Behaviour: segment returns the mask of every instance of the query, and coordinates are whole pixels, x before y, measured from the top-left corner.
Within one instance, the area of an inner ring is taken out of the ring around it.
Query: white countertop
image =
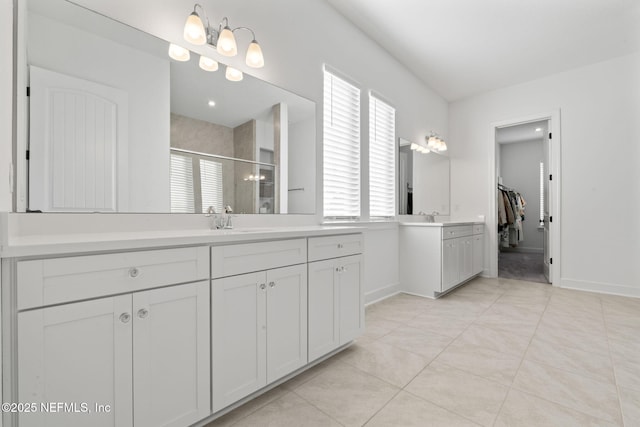
[[[366,227],[350,226],[318,226],[274,227],[243,227],[227,230],[194,229],[161,231],[83,233],[16,236],[10,239],[0,247],[0,258],[30,257],[126,250],[144,249],[177,246],[211,245],[294,238],[346,234],[362,232]]]
[[[425,222],[400,222],[399,224],[402,226],[408,226],[429,227],[437,227],[450,226],[465,225],[469,225],[484,224],[484,221],[445,221],[443,222],[431,222],[433,223]]]

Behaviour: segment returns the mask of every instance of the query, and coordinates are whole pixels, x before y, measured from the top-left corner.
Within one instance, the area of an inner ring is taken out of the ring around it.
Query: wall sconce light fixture
[[[427,148],[433,151],[438,152],[447,151],[447,146],[445,142],[437,133],[431,132],[431,134],[425,138],[427,142]]]
[[[250,32],[252,36],[252,40],[247,49],[245,61],[248,66],[255,68],[260,68],[264,66],[264,57],[260,46],[256,40],[255,34],[253,30],[247,27],[242,27],[230,28],[228,18],[224,17],[220,22],[217,29],[211,26],[204,10],[200,4],[195,4],[193,12],[188,17],[184,27],[184,31],[183,35],[185,40],[195,45],[208,45],[216,49],[219,54],[231,57],[237,55],[238,51],[234,32],[241,30],[246,30]],[[235,81],[242,80],[242,73],[236,69],[228,70],[232,67],[227,67],[226,77],[230,80]],[[206,26],[198,12],[198,8],[206,20]],[[208,71],[216,71],[211,69],[203,67],[201,58],[200,67]],[[215,68],[217,70],[217,62]]]

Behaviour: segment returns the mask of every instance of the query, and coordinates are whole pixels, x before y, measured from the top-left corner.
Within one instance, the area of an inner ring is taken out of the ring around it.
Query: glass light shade
[[[260,68],[264,66],[264,59],[261,48],[257,41],[253,40],[249,46],[247,51],[246,58],[246,64],[251,67],[256,68]]]
[[[235,38],[231,29],[227,26],[221,31],[217,41],[217,52],[223,55],[228,56],[233,56],[237,55],[237,46]]]
[[[190,51],[180,46],[171,43],[169,47],[168,53],[171,58],[177,61],[186,62],[184,61],[189,61],[190,57]]]
[[[432,135],[428,137],[427,143],[427,147],[431,149],[435,149],[437,146],[437,138],[434,136]]]
[[[207,40],[206,32],[202,21],[198,14],[194,10],[189,16],[185,24],[183,36],[185,40],[195,45],[204,45]]]
[[[210,58],[204,56],[200,56],[199,63],[199,67],[204,70],[206,71],[213,72],[218,70],[219,66],[218,62]]]
[[[412,150],[419,150],[420,146],[419,145],[415,143],[411,143],[410,148]]]
[[[441,140],[441,144],[440,151],[445,151],[447,150],[447,146],[445,142]]]
[[[241,71],[229,66],[226,67],[225,77],[230,81],[241,81],[243,78],[243,74]]]

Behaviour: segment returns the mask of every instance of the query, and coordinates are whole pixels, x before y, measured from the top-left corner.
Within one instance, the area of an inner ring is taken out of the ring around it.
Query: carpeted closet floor
[[[543,274],[543,253],[504,252],[499,252],[499,257],[498,261],[499,267],[498,277],[544,283],[548,283]]]

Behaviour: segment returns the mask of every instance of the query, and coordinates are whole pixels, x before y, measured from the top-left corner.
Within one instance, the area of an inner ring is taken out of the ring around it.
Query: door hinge
[[[26,160],[30,160],[30,151],[28,150],[26,150]]]
[[[550,139],[552,139],[552,134],[553,133],[549,132],[548,137]]]
[[[26,88],[26,94],[28,98],[30,95],[30,88],[28,85]]]
[[[549,260],[550,265],[551,264],[553,264],[553,260],[551,257]]]
[[[551,215],[549,218],[549,219],[550,224],[553,220],[553,218]]]
[[[549,175],[549,180],[552,181],[552,174]]]

